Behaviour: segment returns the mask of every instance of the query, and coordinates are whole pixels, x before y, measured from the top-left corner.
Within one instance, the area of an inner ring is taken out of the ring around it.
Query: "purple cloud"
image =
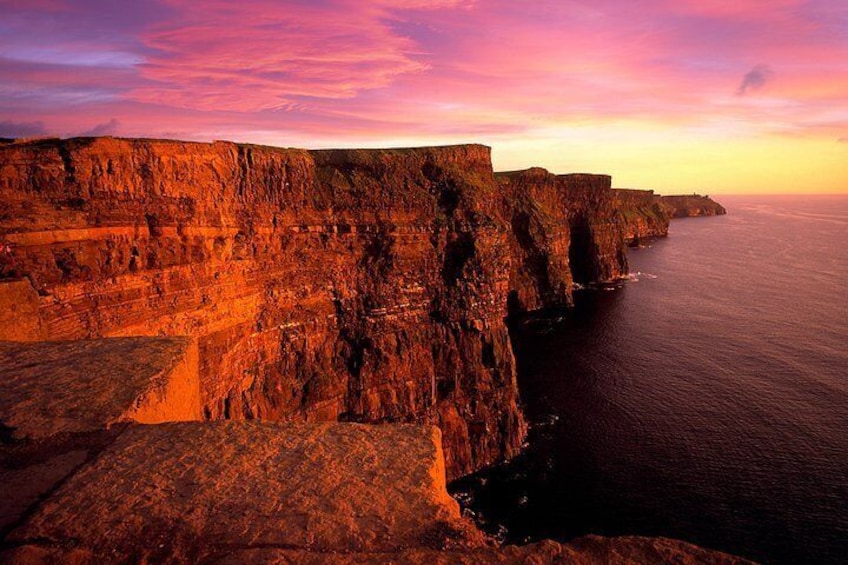
[[[47,131],[43,121],[17,122],[9,120],[0,121],[0,138],[18,138],[39,136],[46,135]]]
[[[84,137],[93,137],[109,135],[115,135],[118,131],[120,123],[117,119],[113,118],[107,122],[101,123],[96,125],[90,129],[83,132],[80,135]]]
[[[770,80],[773,75],[772,70],[766,65],[760,64],[751,69],[748,73],[745,74],[736,92],[736,96],[745,96],[749,91],[758,90],[764,86]]]

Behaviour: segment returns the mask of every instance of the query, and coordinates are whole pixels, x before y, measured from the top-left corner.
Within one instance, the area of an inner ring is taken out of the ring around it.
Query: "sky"
[[[496,171],[541,166],[558,173],[585,172],[612,174],[614,187],[651,188],[661,193],[803,193],[848,192],[848,0],[606,0],[584,1],[466,0],[134,0],[0,0],[0,137],[116,135],[209,141],[219,139],[292,147],[384,147],[479,143],[491,146]]]

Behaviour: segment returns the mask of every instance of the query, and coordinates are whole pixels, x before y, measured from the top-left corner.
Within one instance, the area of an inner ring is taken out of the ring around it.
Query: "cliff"
[[[0,341],[0,430],[0,482],[5,486],[0,515],[4,562],[215,562],[418,563],[540,562],[611,563],[664,559],[684,563],[734,563],[733,558],[667,539],[588,537],[570,544],[547,542],[520,548],[498,548],[462,517],[444,482],[518,452],[527,430],[519,407],[513,355],[505,320],[510,305],[520,311],[570,304],[573,283],[606,282],[626,273],[622,226],[608,176],[554,175],[539,169],[493,176],[488,148],[477,145],[419,149],[307,151],[234,144],[100,138],[1,143],[0,153]]]
[[[0,339],[48,340],[141,335],[189,336],[197,345],[202,409],[206,419],[242,419],[430,423],[442,428],[449,476],[457,476],[516,453],[526,430],[519,408],[513,357],[504,321],[509,270],[506,228],[498,216],[497,186],[492,175],[489,148],[477,146],[398,150],[312,152],[218,142],[212,144],[102,138],[37,141],[0,146],[0,198],[5,204],[0,221],[0,301],[12,317],[0,332]]]
[[[647,237],[663,237],[668,235],[670,219],[688,217],[722,215],[727,211],[718,203],[706,196],[695,195],[665,196],[656,195],[653,190],[613,189],[616,206],[618,210],[626,241],[632,245],[638,245],[639,241]]]
[[[637,245],[641,239],[653,237],[663,237],[668,235],[668,229],[673,210],[671,206],[665,202],[664,197],[657,195],[651,190],[613,189],[616,206],[619,211],[626,241],[631,244]]]
[[[726,209],[718,203],[707,196],[693,194],[691,195],[682,195],[662,196],[663,203],[669,206],[672,210],[671,215],[675,218],[722,215],[726,214]]]
[[[572,304],[573,283],[585,284],[609,282],[627,274],[627,266],[622,233],[609,176],[584,174],[555,175],[539,167],[528,170],[495,174],[500,187],[502,213],[511,229],[509,241],[513,260],[510,275],[510,308],[513,313]]]

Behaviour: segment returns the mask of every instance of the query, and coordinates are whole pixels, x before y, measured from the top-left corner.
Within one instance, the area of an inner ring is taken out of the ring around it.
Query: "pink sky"
[[[0,137],[102,135],[238,140],[286,146],[326,147],[408,145],[479,142],[491,145],[497,169],[543,165],[554,171],[612,172],[619,186],[642,186],[666,191],[848,191],[848,4],[843,0],[734,0],[562,1],[440,0],[207,1],[167,0],[128,3],[109,0],[0,0]]]

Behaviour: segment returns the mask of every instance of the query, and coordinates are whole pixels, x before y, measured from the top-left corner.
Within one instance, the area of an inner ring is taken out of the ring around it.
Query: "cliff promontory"
[[[726,209],[708,196],[704,196],[696,194],[690,195],[677,195],[663,196],[663,202],[669,206],[672,210],[672,217],[677,218],[703,216],[709,216],[722,215],[726,214]]]
[[[632,245],[637,245],[644,238],[668,236],[670,219],[688,217],[722,215],[727,211],[718,203],[706,196],[693,195],[675,196],[662,196],[656,194],[651,190],[613,189],[615,205],[619,213],[626,241]]]
[[[669,225],[673,210],[665,201],[663,197],[650,190],[616,189],[612,191],[615,196],[616,206],[619,211],[625,234],[625,239],[631,244],[638,244],[641,239],[653,237],[662,237],[668,235]]]

